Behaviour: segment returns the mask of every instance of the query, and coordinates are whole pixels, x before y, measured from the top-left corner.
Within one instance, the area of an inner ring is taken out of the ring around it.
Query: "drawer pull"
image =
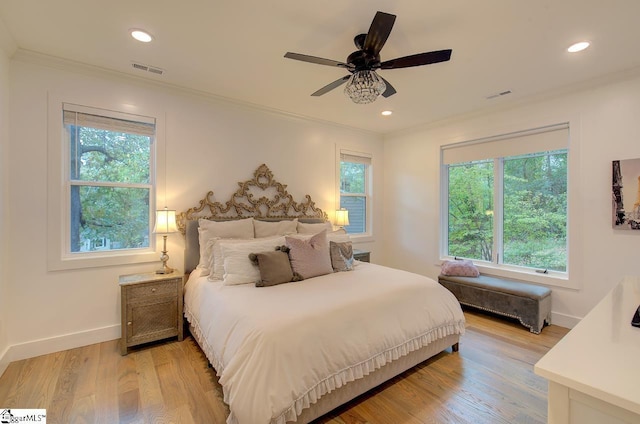
[[[157,292],[156,291],[156,288],[152,288],[151,291],[153,293]]]
[[[132,321],[130,321],[126,323],[128,324],[126,325],[130,325],[128,326],[132,325]]]

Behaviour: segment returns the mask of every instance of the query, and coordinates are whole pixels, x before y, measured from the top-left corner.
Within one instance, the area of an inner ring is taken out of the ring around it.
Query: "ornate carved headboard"
[[[176,216],[178,228],[185,236],[185,272],[191,272],[198,264],[199,254],[198,219],[223,220],[234,220],[252,217],[256,219],[277,221],[297,218],[302,222],[323,222],[328,220],[327,214],[315,205],[310,196],[306,195],[304,201],[299,203],[294,201],[292,195],[287,192],[287,186],[275,180],[272,173],[266,165],[262,164],[256,170],[252,179],[242,182],[238,182],[239,188],[224,204],[213,200],[214,191],[209,191],[197,206],[188,209]]]

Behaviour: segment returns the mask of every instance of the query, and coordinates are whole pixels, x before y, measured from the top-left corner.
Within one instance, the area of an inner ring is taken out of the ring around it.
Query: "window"
[[[444,255],[494,263],[499,266],[534,269],[540,272],[567,272],[567,189],[568,125],[559,125],[502,137],[444,146],[442,151],[444,208],[443,215],[447,222],[443,227]]]
[[[364,234],[369,233],[370,223],[370,215],[371,193],[370,185],[371,175],[371,157],[363,154],[341,151],[340,156],[340,207],[348,210],[349,225],[344,227],[348,234]]]
[[[146,249],[150,247],[150,231],[153,184],[153,150],[155,130],[155,119],[68,104],[63,104],[63,128],[66,163],[66,218],[68,222],[66,238],[66,254],[76,255],[94,252],[121,252],[134,249]]]

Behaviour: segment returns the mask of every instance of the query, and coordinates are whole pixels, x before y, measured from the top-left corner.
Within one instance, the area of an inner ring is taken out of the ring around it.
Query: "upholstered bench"
[[[550,323],[551,305],[551,290],[545,287],[525,283],[508,279],[483,275],[476,277],[464,277],[440,275],[438,279],[441,284],[452,292],[462,305],[470,306],[505,316],[518,319],[522,325],[528,328],[534,333],[539,334],[543,327],[545,322]]]

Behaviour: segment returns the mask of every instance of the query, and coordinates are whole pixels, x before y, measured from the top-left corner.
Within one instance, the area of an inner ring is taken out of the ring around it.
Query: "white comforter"
[[[253,285],[225,286],[220,282],[211,282],[194,271],[185,288],[185,315],[196,331],[206,355],[216,370],[231,412],[227,424],[282,424],[297,417],[302,410],[336,388],[370,373],[384,365],[439,338],[464,332],[464,316],[455,296],[431,279],[415,274],[362,262],[351,272],[341,272],[297,282],[270,287],[257,288]]]

